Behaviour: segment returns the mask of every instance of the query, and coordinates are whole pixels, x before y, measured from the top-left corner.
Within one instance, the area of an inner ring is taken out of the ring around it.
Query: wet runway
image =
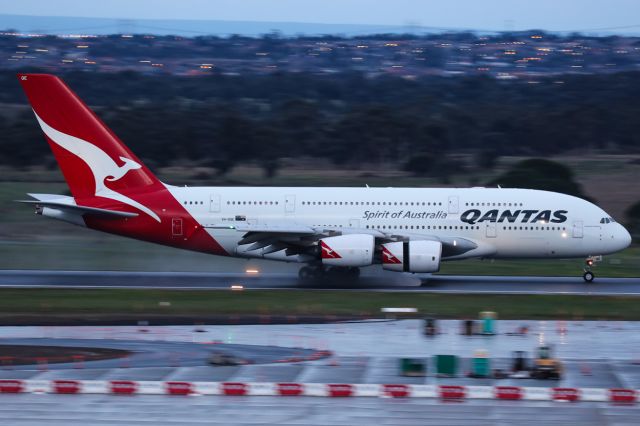
[[[429,339],[421,334],[421,322],[417,320],[345,323],[309,325],[203,326],[201,332],[195,333],[193,326],[147,327],[144,333],[137,327],[3,327],[3,336],[9,340],[43,338],[60,341],[90,337],[94,339],[138,340],[164,348],[172,344],[189,346],[213,340],[236,345],[253,344],[299,346],[311,347],[318,343],[337,354],[334,359],[294,363],[224,367],[196,366],[96,369],[87,364],[84,369],[50,370],[0,370],[0,379],[18,376],[25,379],[46,380],[65,378],[88,380],[187,380],[274,381],[431,384],[444,383],[471,386],[497,384],[489,379],[474,379],[463,376],[468,367],[462,364],[456,378],[437,378],[430,365],[428,377],[399,377],[397,357],[402,356],[429,358],[435,354],[447,353],[469,358],[479,347],[487,350],[495,367],[505,367],[512,350],[532,351],[541,342],[553,345],[566,367],[565,375],[560,382],[525,379],[500,379],[501,385],[596,388],[619,387],[636,388],[640,387],[640,363],[636,362],[640,352],[640,325],[635,322],[605,321],[497,321],[497,336],[463,336],[459,334],[459,320],[440,321],[441,334]],[[581,401],[576,403],[552,401],[499,401],[491,399],[470,399],[454,402],[444,402],[434,398],[410,398],[402,399],[369,397],[332,398],[265,396],[194,396],[81,394],[73,395],[38,394],[2,394],[0,400],[0,418],[12,425],[121,425],[165,424],[170,425],[212,424],[231,425],[265,424],[282,425],[462,425],[471,422],[478,425],[508,425],[516,423],[524,426],[545,424],[593,426],[603,424],[640,425],[640,406]],[[521,325],[527,325],[530,331],[525,337],[507,334]]]
[[[21,288],[146,288],[227,290],[233,285],[241,285],[248,289],[311,290],[334,289],[384,291],[428,292],[439,293],[502,293],[525,294],[561,294],[640,295],[640,278],[615,278],[597,277],[593,283],[587,284],[579,277],[537,277],[436,275],[420,277],[407,274],[386,273],[375,275],[363,275],[358,283],[347,284],[330,280],[318,283],[301,285],[293,274],[271,273],[244,274],[231,273],[149,272],[18,270],[2,270],[0,274],[0,287]],[[425,279],[422,287],[420,278]]]
[[[101,339],[37,338],[0,338],[0,345],[54,346],[64,347],[106,348],[124,350],[132,353],[124,358],[117,358],[82,362],[82,368],[102,369],[101,374],[105,373],[106,369],[127,368],[129,372],[138,368],[148,369],[153,368],[170,371],[176,366],[189,367],[195,367],[208,366],[208,361],[213,353],[231,355],[242,364],[265,364],[281,362],[286,359],[295,357],[302,360],[307,359],[315,359],[316,350],[301,348],[290,348],[276,346],[220,343],[216,341],[210,342],[161,341],[137,340]],[[40,372],[38,365],[10,365],[10,369],[0,370],[0,377],[10,377],[17,370]],[[78,363],[70,362],[68,363],[49,363],[46,369],[55,370],[74,370],[77,374]]]

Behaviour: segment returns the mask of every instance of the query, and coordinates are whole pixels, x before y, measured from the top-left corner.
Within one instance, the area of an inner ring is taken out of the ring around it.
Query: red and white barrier
[[[131,381],[127,380],[96,381],[92,380],[34,380],[0,379],[0,394],[15,393],[96,394],[132,395],[139,394],[161,394],[181,396],[199,395],[258,396],[280,396],[295,397],[308,396],[342,398],[349,397],[424,398],[439,398],[445,400],[486,399],[511,400],[539,400],[573,402],[585,401],[608,402],[623,404],[635,404],[638,400],[638,390],[621,388],[593,388],[494,386],[428,385],[398,384],[298,383],[244,382]]]
[[[63,394],[74,394],[79,393],[82,389],[82,385],[81,381],[75,380],[53,380],[52,385],[54,393]]]
[[[193,383],[187,382],[177,382],[173,381],[171,382],[165,382],[165,389],[167,394],[174,395],[189,395],[193,393],[195,389]]]
[[[5,379],[0,381],[0,393],[19,393],[23,392],[24,388],[24,380],[17,380]]]
[[[277,394],[281,396],[299,396],[304,395],[304,385],[300,383],[277,383],[276,386],[277,390]]]
[[[556,387],[552,389],[552,399],[558,401],[564,401],[575,402],[580,400],[580,390],[576,388],[564,388]]]
[[[610,402],[621,403],[635,403],[637,400],[637,391],[633,389],[608,389],[608,394]]]
[[[134,381],[122,380],[114,380],[109,382],[110,393],[115,394],[121,394],[126,395],[135,394],[138,388],[138,384]]]
[[[524,392],[522,387],[510,386],[495,386],[493,390],[494,390],[494,394],[496,399],[505,400],[518,400],[523,399]]]

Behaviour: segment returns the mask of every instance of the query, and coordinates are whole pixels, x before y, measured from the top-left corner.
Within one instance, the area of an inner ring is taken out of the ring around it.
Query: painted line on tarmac
[[[319,291],[368,292],[391,293],[414,293],[437,294],[457,294],[505,295],[564,295],[587,296],[640,296],[640,292],[580,291],[513,290],[440,290],[411,287],[403,288],[319,288],[297,287],[253,287],[245,286],[242,290],[232,289],[232,285],[239,285],[234,283],[227,286],[169,286],[147,285],[97,285],[41,284],[0,284],[0,288],[21,289],[86,289],[90,290],[103,289],[116,289],[120,290],[129,289],[154,290],[183,290],[232,291],[236,292],[249,291]]]

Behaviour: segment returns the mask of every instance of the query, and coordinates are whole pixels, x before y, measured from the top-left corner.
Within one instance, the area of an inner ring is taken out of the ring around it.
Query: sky
[[[434,27],[452,29],[474,29],[496,31],[510,30],[541,29],[552,31],[596,31],[602,29],[622,33],[640,31],[640,0],[389,0],[149,0],[51,0],[0,0],[0,14],[112,18],[121,19],[171,19],[325,23],[334,24],[355,24]]]

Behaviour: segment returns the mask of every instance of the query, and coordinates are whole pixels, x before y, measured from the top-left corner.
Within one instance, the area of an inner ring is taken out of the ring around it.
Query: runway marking
[[[396,288],[377,288],[373,287],[353,288],[339,288],[333,287],[329,288],[291,287],[253,287],[244,285],[243,291],[261,290],[276,291],[316,291],[320,292],[331,291],[356,292],[407,293],[459,294],[484,294],[507,295],[564,295],[587,296],[640,296],[640,292],[621,292],[591,291],[587,292],[571,291],[514,290],[483,290],[427,289],[420,287]],[[60,285],[54,284],[50,285],[40,284],[0,284],[0,288],[18,289],[22,288],[45,289],[116,289],[120,290],[129,289],[154,290],[185,290],[220,291],[234,291],[228,286],[223,287],[199,286],[189,286],[135,285],[70,285],[64,284]]]
[[[313,291],[382,292],[392,293],[475,294],[534,295],[630,296],[640,296],[640,278],[599,278],[597,283],[585,284],[580,277],[482,276],[436,275],[425,277],[401,274],[393,276],[387,274],[373,275],[364,275],[358,284],[341,284],[330,280],[325,288],[322,284],[299,284],[294,274],[276,273],[265,273],[255,274],[219,272],[146,272],[124,271],[61,271],[39,270],[0,270],[0,288],[79,289],[148,289],[230,291],[231,285],[242,285],[246,291],[259,290]],[[422,279],[426,285],[419,285]]]

